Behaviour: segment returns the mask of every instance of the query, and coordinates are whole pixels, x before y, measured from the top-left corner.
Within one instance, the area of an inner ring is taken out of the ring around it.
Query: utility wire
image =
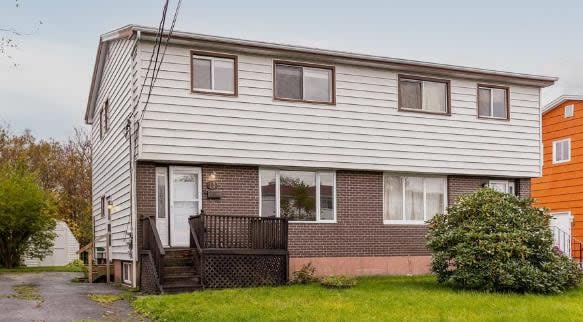
[[[154,75],[158,62],[159,53],[163,35],[169,0],[166,0],[164,5],[161,19],[159,25],[154,45],[147,70],[144,79],[142,86],[140,90],[140,97],[142,95],[153,62],[154,66],[152,70],[152,76],[149,89],[147,98],[144,106],[141,112],[139,122],[141,122],[147,106],[150,97],[153,84],[155,80]]]
[[[169,43],[171,39],[180,9],[182,0],[179,0],[176,7],[171,26],[167,35],[166,40],[162,54],[158,64],[159,51],[160,51],[163,34],[163,28],[160,37],[160,41],[158,45],[155,62],[154,63],[154,69],[152,74],[152,78],[150,84],[150,86],[144,107],[140,116],[140,121],[142,120],[148,105],[153,88],[158,77],[159,72],[161,68]]]
[[[168,33],[164,47],[164,51],[163,51],[161,59],[160,64],[159,64],[154,76],[154,82],[156,81],[163,61],[168,47],[169,42],[172,36],[177,19],[181,5],[182,0],[179,0],[177,5],[175,11],[172,23]]]

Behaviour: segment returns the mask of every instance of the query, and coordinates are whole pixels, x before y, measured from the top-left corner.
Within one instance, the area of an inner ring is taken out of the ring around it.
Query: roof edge
[[[550,111],[568,101],[583,101],[583,94],[565,94],[556,98],[548,103],[543,107],[542,112],[544,114]]]
[[[218,42],[227,44],[254,47],[304,53],[305,54],[310,54],[328,56],[359,60],[370,61],[380,63],[386,63],[406,65],[470,73],[497,76],[535,81],[540,82],[542,87],[553,85],[558,79],[558,77],[509,72],[472,67],[453,65],[387,57],[383,56],[372,55],[343,51],[323,49],[312,47],[248,40],[234,38],[193,33],[188,32],[174,31],[172,37],[211,42]],[[157,28],[138,25],[130,25],[129,27],[144,34],[151,34],[156,35]]]

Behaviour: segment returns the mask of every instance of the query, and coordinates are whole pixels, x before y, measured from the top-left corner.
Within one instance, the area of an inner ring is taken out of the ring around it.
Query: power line
[[[171,39],[180,9],[182,0],[179,0],[176,7],[171,26],[167,35],[162,55],[158,64],[158,60],[163,34],[163,28],[160,37],[160,41],[158,45],[155,62],[154,63],[154,68],[147,97],[141,114],[140,115],[140,121],[142,120],[147,108],[152,91],[156,81],[164,59],[169,43]],[[164,20],[165,22],[165,15]]]
[[[152,88],[154,80],[154,75],[158,59],[160,45],[161,45],[167,11],[169,0],[166,0],[163,9],[162,15],[156,35],[154,46],[152,52],[149,63],[140,92],[140,97],[143,92],[143,90],[146,84],[152,63],[154,63],[154,67],[152,71],[152,76],[149,89],[148,96],[140,117],[140,123],[148,103]],[[153,60],[155,56],[155,61]]]
[[[169,42],[172,36],[177,19],[178,15],[181,5],[182,0],[179,0],[176,8],[175,11],[172,23],[165,42],[164,49],[161,59],[160,63],[155,73],[154,80],[154,82],[157,78],[168,47]]]

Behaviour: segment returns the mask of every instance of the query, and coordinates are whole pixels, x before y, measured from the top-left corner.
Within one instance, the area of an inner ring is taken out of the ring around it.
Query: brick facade
[[[383,221],[383,172],[351,171],[338,170],[336,174],[336,201],[337,223],[289,223],[289,253],[292,260],[290,265],[294,267],[307,260],[312,261],[323,260],[322,265],[345,265],[359,272],[425,272],[430,254],[425,245],[426,225],[386,225]],[[197,165],[202,169],[203,195],[202,208],[209,214],[259,215],[259,199],[258,166]],[[137,209],[139,217],[155,215],[155,164],[139,163],[137,169]],[[489,177],[463,176],[449,176],[447,185],[448,203],[453,204],[458,197],[464,194],[471,193],[488,184]],[[516,189],[520,196],[530,196],[530,181],[526,179],[516,179]],[[220,199],[208,199],[207,180],[214,171],[216,175],[216,188],[213,193],[220,195]],[[138,245],[141,245],[141,225],[138,225]],[[366,260],[378,256],[376,261]]]
[[[258,167],[240,166],[210,165],[202,165],[202,186],[203,202],[202,207],[207,214],[224,215],[257,215],[259,212],[259,186]],[[207,197],[208,189],[206,182],[208,178],[214,171],[216,175],[216,187],[215,191],[220,194],[220,199],[210,199]]]
[[[448,176],[448,204],[452,204],[462,195],[474,192],[482,187],[487,186],[490,179],[495,180],[500,178],[481,177],[473,176]],[[530,188],[530,178],[526,178],[522,179],[514,179],[518,196],[525,198],[530,197],[531,193]],[[507,180],[513,180],[512,178]]]
[[[383,220],[383,172],[343,171],[337,171],[336,175],[337,209],[337,223],[330,224],[314,223],[289,223],[289,249],[290,257],[303,257],[390,256],[409,255],[426,256],[430,254],[425,246],[426,227],[419,225],[384,225]]]

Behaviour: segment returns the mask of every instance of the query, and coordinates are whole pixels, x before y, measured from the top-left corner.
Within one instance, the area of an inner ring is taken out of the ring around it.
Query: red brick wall
[[[458,176],[448,176],[448,205],[452,205],[461,195],[468,194],[480,189],[483,185],[487,185],[490,180],[486,177],[480,177]]]
[[[396,256],[413,255],[424,256],[430,254],[425,246],[426,227],[422,225],[384,225],[383,220],[383,172],[349,171],[336,171],[337,209],[337,224],[309,223],[289,223],[289,249],[291,257]],[[203,177],[203,209],[210,214],[258,215],[259,207],[258,168],[249,166],[201,165]],[[155,214],[155,164],[139,164],[137,168],[137,209],[140,216]],[[460,195],[473,192],[487,183],[489,177],[449,176],[448,181],[448,201],[451,205]],[[221,199],[213,200],[207,198],[207,179],[212,172],[216,172],[217,190],[221,195]],[[530,191],[529,179],[517,180],[517,189],[521,195],[528,195]]]
[[[202,206],[207,214],[232,215],[257,215],[259,211],[259,186],[258,167],[242,166],[208,165],[202,165],[203,198],[203,202]],[[220,193],[221,199],[207,199],[207,178],[214,172],[216,173],[217,185],[216,191]]]
[[[526,198],[530,198],[531,196],[531,180],[528,178],[524,178],[526,179],[521,179],[517,180],[518,188],[517,186],[518,195],[521,197]]]
[[[408,255],[428,255],[424,238],[426,231],[426,227],[417,225],[384,225],[383,220],[383,176],[382,172],[337,171],[336,176],[337,206],[337,223],[333,224],[305,223],[290,223],[289,228],[289,251],[291,257],[389,256]]]
[[[473,192],[488,184],[490,179],[496,179],[496,178],[468,176],[448,176],[448,204],[453,204],[459,196]],[[516,179],[515,182],[517,193],[520,197],[530,197],[530,179],[526,178],[524,179]]]

